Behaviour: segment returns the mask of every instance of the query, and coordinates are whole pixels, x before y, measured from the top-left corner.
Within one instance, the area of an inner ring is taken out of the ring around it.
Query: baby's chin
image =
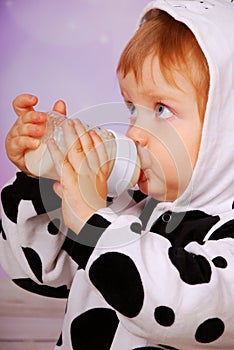
[[[145,182],[138,182],[138,186],[141,192],[145,194],[150,196],[156,200],[160,202],[172,202],[177,199],[177,192],[176,194],[173,192],[169,193],[165,193],[165,191],[158,191],[158,189],[154,188],[150,188],[147,181],[143,181]]]

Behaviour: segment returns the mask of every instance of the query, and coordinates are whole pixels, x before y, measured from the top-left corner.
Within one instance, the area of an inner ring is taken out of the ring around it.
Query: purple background
[[[67,103],[69,115],[75,114],[78,110],[96,105],[122,101],[116,76],[116,66],[121,52],[125,45],[136,29],[136,24],[142,9],[148,1],[144,0],[54,0],[0,0],[0,45],[1,49],[0,68],[0,145],[1,149],[0,158],[1,163],[0,188],[14,174],[15,168],[6,157],[4,143],[5,137],[16,117],[12,107],[12,100],[21,93],[32,93],[39,97],[39,102],[36,109],[45,111],[51,109],[54,102],[58,99],[64,99]],[[0,275],[4,274],[0,270]]]

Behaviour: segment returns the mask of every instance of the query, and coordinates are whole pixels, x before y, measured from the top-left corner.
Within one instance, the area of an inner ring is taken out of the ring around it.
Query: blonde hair
[[[124,77],[132,70],[138,83],[142,77],[142,70],[145,59],[152,54],[152,59],[156,56],[158,57],[161,71],[166,80],[171,84],[177,85],[173,75],[173,71],[179,71],[185,78],[189,79],[194,87],[196,94],[200,118],[203,120],[205,112],[208,95],[210,79],[208,63],[194,35],[188,27],[183,23],[176,20],[164,11],[153,9],[146,14],[143,18],[139,28],[127,45],[121,55],[117,69],[117,73],[122,73]]]

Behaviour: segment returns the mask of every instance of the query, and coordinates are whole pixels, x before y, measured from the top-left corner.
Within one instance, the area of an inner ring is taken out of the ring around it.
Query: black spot
[[[75,350],[95,350],[93,349],[109,350],[110,348],[119,322],[115,312],[110,309],[100,308],[96,308],[87,311],[77,317],[72,321],[71,328],[71,335],[72,349]]]
[[[131,224],[130,229],[134,232],[138,234],[141,234],[142,226],[140,223],[136,222],[135,222]]]
[[[63,342],[62,335],[62,333],[61,333],[57,342],[56,345],[57,346],[59,347],[62,346]]]
[[[160,306],[156,308],[155,307],[154,316],[154,317],[157,323],[158,323],[162,326],[167,327],[171,326],[174,322],[175,320],[175,316],[174,311],[170,308],[166,306]]]
[[[27,248],[22,247],[22,249],[24,253],[30,267],[36,277],[41,283],[43,282],[42,277],[42,263],[40,258],[37,252],[31,248],[25,247]]]
[[[10,185],[2,189],[1,196],[1,200],[3,208],[5,214],[8,218],[10,220],[14,223],[17,223],[18,210],[19,202],[20,204],[20,199],[17,195],[15,196],[13,192],[13,185]]]
[[[227,263],[226,259],[220,256],[218,256],[213,259],[212,260],[212,261],[216,267],[221,268],[226,268],[228,264]]]
[[[136,203],[138,203],[145,199],[148,196],[144,194],[139,190],[130,190],[132,189],[128,190],[129,195],[131,196]]]
[[[187,252],[184,248],[169,247],[169,257],[172,263],[178,271],[182,280],[186,283],[193,285],[207,283],[210,281],[212,272],[210,265],[206,258],[200,255],[196,255],[192,253]]]
[[[6,238],[7,240],[6,235],[3,228],[2,224],[2,220],[0,218],[0,234],[1,234],[3,239],[6,240]]]
[[[201,245],[204,240],[204,238],[213,225],[221,219],[217,216],[212,216],[205,213],[201,211],[195,210],[196,211],[180,212],[174,212],[168,211],[164,213],[155,221],[150,230],[150,231],[161,235],[168,239],[174,247],[184,247],[191,242],[197,242]]]
[[[180,349],[171,346],[160,344],[158,345],[163,347],[163,350],[178,350]]]
[[[85,245],[92,247],[95,247],[98,241],[103,233],[110,224],[110,222],[100,215],[96,214],[94,214],[86,223],[82,228],[78,235],[76,235],[77,237],[77,241],[82,244]]]
[[[113,198],[108,196],[106,200],[106,203],[107,207],[111,205],[113,202]]]
[[[217,240],[227,238],[234,238],[234,220],[230,220],[213,232],[209,238],[209,240]]]
[[[53,189],[53,185],[55,181],[50,179],[45,178],[41,177],[43,178],[39,178],[39,195],[33,197],[32,202],[37,213],[37,214],[41,214],[47,212],[60,208],[61,208],[61,200],[55,193]]]
[[[102,255],[91,265],[89,273],[90,279],[94,285],[100,292],[108,303],[115,309],[127,317],[131,318],[138,315],[142,307],[144,299],[144,292],[140,275],[134,263],[131,258],[121,253],[111,252]]]
[[[78,265],[80,269],[85,269],[88,260],[93,251],[93,250],[101,236],[105,230],[111,223],[105,219],[101,216],[95,213],[86,223],[80,231],[79,235],[75,234],[72,230],[68,230],[67,236],[62,247],[72,258]]]
[[[60,218],[59,220],[58,218],[53,220],[48,224],[48,228],[47,228],[49,233],[52,235],[54,235],[58,234],[60,225]]]
[[[66,238],[61,248],[62,249],[66,251],[69,256],[78,264],[79,269],[85,269],[88,260],[93,251],[94,248],[81,243],[77,242],[79,235],[75,234],[73,231],[69,230]]]
[[[142,229],[145,229],[149,220],[150,217],[153,211],[156,207],[159,202],[156,200],[152,198],[150,198],[146,203],[139,217],[142,223]]]
[[[158,346],[156,347],[151,346],[141,347],[135,348],[132,350],[179,350],[179,349],[166,345],[158,344]],[[159,346],[161,347],[158,347]]]
[[[172,218],[172,214],[169,210],[168,212],[164,213],[161,218],[162,218],[162,221],[166,223],[170,222]]]
[[[12,222],[17,223],[18,211],[18,207],[21,200],[31,200],[36,212],[38,215],[52,210],[61,207],[61,199],[57,196],[53,190],[53,185],[54,181],[49,179],[42,178],[39,180],[26,175],[22,172],[18,172],[16,175],[16,179],[12,184],[7,186],[2,190],[1,195],[1,199],[4,211],[6,215]]]
[[[224,324],[222,320],[218,318],[213,318],[205,321],[198,327],[195,335],[195,339],[200,343],[210,343],[220,338],[223,333],[225,328]]]
[[[64,285],[57,287],[53,287],[45,285],[39,285],[32,280],[28,278],[24,278],[22,279],[13,279],[13,282],[20,287],[26,290],[35,294],[37,294],[48,297],[59,298],[64,299],[68,297],[69,293],[69,291],[66,285]]]
[[[147,346],[145,347],[140,347],[132,349],[133,350],[162,350],[161,346],[160,348],[158,347]]]

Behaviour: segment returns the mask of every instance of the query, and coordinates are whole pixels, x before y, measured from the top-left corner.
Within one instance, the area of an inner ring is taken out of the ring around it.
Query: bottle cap
[[[111,173],[109,177],[107,182],[108,186],[108,195],[111,197],[117,197],[128,188],[131,182],[134,175],[135,169],[137,165],[137,151],[135,143],[129,138],[122,134],[112,130],[108,130],[113,134],[115,138],[116,146],[116,151],[115,162]]]

